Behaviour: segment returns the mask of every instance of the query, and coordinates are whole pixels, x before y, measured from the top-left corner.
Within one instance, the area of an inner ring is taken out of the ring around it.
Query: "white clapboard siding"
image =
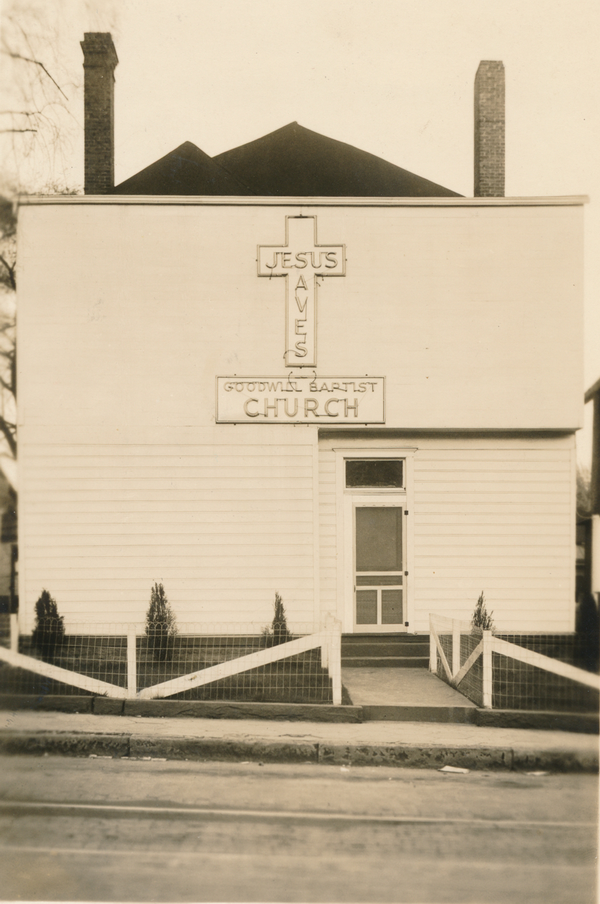
[[[330,612],[339,618],[341,602],[338,598],[337,575],[337,556],[338,516],[336,506],[336,467],[335,454],[328,443],[321,443],[319,451],[319,540],[320,562],[320,591],[321,607],[323,612]]]
[[[413,461],[413,498],[408,500],[409,515],[407,526],[412,535],[414,554],[409,578],[414,602],[414,630],[427,631],[430,611],[469,620],[480,592],[484,591],[489,609],[493,611],[497,629],[509,631],[569,631],[573,629],[574,565],[574,521],[573,442],[571,437],[431,437],[403,435],[400,440],[354,440],[360,449],[416,448]],[[335,448],[353,448],[353,439],[322,440],[320,451],[321,598],[331,605],[342,595],[335,559],[341,525],[336,522]]]
[[[22,630],[31,629],[35,601],[44,587],[56,598],[67,625],[103,620],[109,623],[143,622],[153,581],[162,581],[179,622],[237,626],[253,622],[267,624],[272,620],[275,591],[282,594],[289,622],[313,627],[315,600],[315,504],[313,431],[296,431],[292,428],[230,431],[209,430],[169,429],[169,446],[155,430],[146,444],[114,441],[115,430],[95,431],[89,442],[74,442],[68,428],[39,428],[22,434],[21,561]]]
[[[521,439],[521,448],[502,448],[503,440],[497,440],[497,448],[459,448],[449,449],[423,448],[415,457],[415,532],[415,600],[418,608],[469,619],[480,591],[485,593],[488,609],[493,611],[498,630],[572,631],[574,583],[572,445],[571,439]]]

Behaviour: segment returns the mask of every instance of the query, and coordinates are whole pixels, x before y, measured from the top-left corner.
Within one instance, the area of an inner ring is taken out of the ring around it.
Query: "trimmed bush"
[[[49,592],[44,589],[35,605],[36,618],[31,641],[33,646],[40,654],[43,660],[54,663],[56,647],[61,645],[65,632],[63,617],[59,615],[56,601],[52,597]]]
[[[472,628],[476,629],[494,631],[494,623],[492,618],[493,612],[489,613],[488,614],[485,602],[484,593],[483,590],[478,599],[471,621]]]
[[[177,632],[175,616],[169,603],[162,583],[156,583],[152,586],[150,603],[146,616],[146,625],[145,632],[148,640],[147,645],[155,661],[162,662],[171,659],[173,652],[173,641]]]
[[[274,616],[270,627],[265,627],[262,633],[265,640],[266,646],[272,646],[287,642],[293,638],[287,626],[285,609],[280,595],[276,591],[274,605]]]

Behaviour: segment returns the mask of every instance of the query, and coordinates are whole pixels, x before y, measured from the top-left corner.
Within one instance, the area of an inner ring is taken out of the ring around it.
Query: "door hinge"
[[[409,574],[408,570],[407,572],[406,570],[404,573],[405,576],[408,576]]]
[[[409,515],[409,511],[408,510],[404,510],[404,515],[407,516]]]

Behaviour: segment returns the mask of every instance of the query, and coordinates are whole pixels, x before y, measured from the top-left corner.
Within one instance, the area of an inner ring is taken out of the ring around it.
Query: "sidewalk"
[[[337,765],[377,765],[440,768],[446,765],[471,769],[511,769],[521,771],[594,772],[598,770],[598,737],[591,735],[557,731],[483,727],[470,724],[418,722],[369,722],[363,723],[291,722],[249,719],[165,718],[42,711],[0,711],[0,754],[138,757],[198,760],[248,760],[270,762],[307,762]]]

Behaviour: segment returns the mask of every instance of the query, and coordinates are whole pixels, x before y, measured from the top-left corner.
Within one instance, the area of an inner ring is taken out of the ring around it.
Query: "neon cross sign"
[[[285,216],[285,245],[258,246],[258,277],[286,277],[286,323],[285,362],[287,367],[315,367],[317,354],[316,342],[317,290],[319,278],[331,276],[345,276],[345,245],[317,245],[317,221],[315,216]]]

